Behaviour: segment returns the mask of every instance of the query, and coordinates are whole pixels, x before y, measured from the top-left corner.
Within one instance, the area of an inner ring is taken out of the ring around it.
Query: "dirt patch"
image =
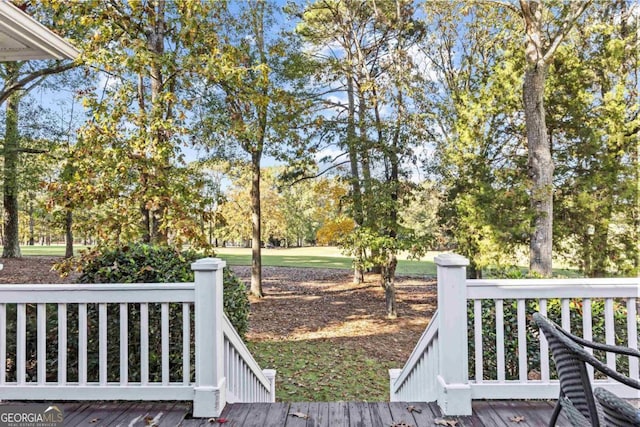
[[[303,341],[318,340],[334,342],[344,348],[352,348],[364,351],[367,356],[382,362],[393,362],[399,369],[407,359],[435,310],[437,299],[435,280],[403,277],[397,279],[397,306],[399,318],[391,320],[386,318],[384,292],[379,284],[377,276],[367,276],[364,284],[354,285],[350,271],[342,270],[266,267],[263,270],[263,289],[266,295],[263,299],[251,298],[252,307],[248,337],[250,341],[271,341],[284,340]],[[232,267],[237,275],[248,283],[250,272],[249,267]]]
[[[317,340],[334,344],[342,349],[358,349],[368,357],[400,368],[407,359],[421,334],[428,323],[436,307],[436,285],[434,280],[402,277],[397,279],[397,304],[399,317],[393,320],[387,319],[385,313],[384,294],[376,276],[367,276],[365,284],[353,285],[350,270],[299,268],[265,267],[263,271],[263,286],[266,296],[261,299],[251,298],[251,313],[248,337],[249,341],[303,341],[310,342]],[[20,259],[2,259],[3,269],[0,273],[0,283],[71,283],[74,277],[62,278],[51,268],[59,257],[27,257]],[[249,267],[233,267],[234,272],[247,283],[249,282]]]
[[[44,284],[71,283],[74,279],[74,277],[61,278],[58,272],[52,270],[53,265],[62,259],[59,257],[34,256],[12,259],[0,259],[0,263],[3,264],[3,268],[0,272],[0,283],[5,284]]]

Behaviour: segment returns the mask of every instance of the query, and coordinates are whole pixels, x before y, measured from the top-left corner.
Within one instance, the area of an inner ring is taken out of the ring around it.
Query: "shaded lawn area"
[[[263,272],[263,285],[266,295],[263,299],[252,298],[252,307],[248,337],[249,347],[262,368],[277,369],[276,384],[277,401],[389,401],[389,382],[388,369],[402,367],[434,312],[437,299],[435,281],[404,277],[397,280],[399,318],[391,321],[385,317],[384,294],[375,276],[367,276],[367,282],[359,285],[351,284],[351,271],[345,270],[279,268],[266,267]],[[232,267],[245,282],[249,280],[249,267]]]
[[[276,392],[278,401],[320,401],[324,402],[335,401],[367,401],[376,402],[389,400],[389,390],[388,369],[399,365],[370,358],[364,351],[343,346],[337,346],[333,340],[318,340],[314,341],[253,341],[248,346],[261,366],[277,367],[277,381]]]

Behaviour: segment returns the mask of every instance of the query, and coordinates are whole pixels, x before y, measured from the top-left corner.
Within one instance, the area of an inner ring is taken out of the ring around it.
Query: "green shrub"
[[[157,283],[190,282],[194,281],[194,274],[191,268],[191,264],[203,256],[193,251],[179,251],[174,248],[139,244],[110,249],[85,255],[85,261],[82,265],[82,273],[78,281],[82,283]],[[245,286],[229,269],[225,267],[223,276],[224,296],[223,303],[225,313],[240,336],[244,337],[248,329],[248,321],[250,305]]]
[[[83,283],[159,283],[192,282],[195,277],[190,265],[202,256],[192,251],[179,251],[166,247],[154,247],[146,245],[134,245],[108,250],[91,252],[83,256],[79,281]],[[224,310],[232,324],[243,338],[248,329],[249,301],[244,284],[226,267],[223,272],[224,281]],[[181,381],[183,373],[183,327],[183,308],[181,303],[170,303],[169,308],[169,353],[170,381]],[[148,306],[149,340],[149,382],[161,381],[162,364],[161,331],[161,304],[152,302]],[[119,351],[120,331],[120,304],[107,304],[107,381],[119,381],[119,371],[121,363]],[[128,304],[128,380],[132,382],[141,381],[140,362],[140,304]],[[87,381],[98,381],[99,369],[99,316],[97,303],[87,303]],[[78,381],[78,343],[79,325],[77,304],[69,304],[67,310],[67,377],[68,381]],[[57,304],[46,304],[47,330],[47,381],[57,380],[58,338],[58,321]],[[37,314],[35,305],[26,305],[27,335],[26,339],[27,381],[35,379],[37,350],[36,333]],[[7,304],[7,381],[13,381],[16,377],[15,365],[16,343],[16,304]],[[194,381],[194,311],[190,309],[190,377]]]

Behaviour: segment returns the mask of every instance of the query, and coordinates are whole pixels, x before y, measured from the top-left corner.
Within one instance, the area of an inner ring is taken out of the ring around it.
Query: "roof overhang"
[[[79,51],[67,41],[54,33],[6,0],[0,0],[0,62],[19,61],[38,59],[74,59],[79,55]]]

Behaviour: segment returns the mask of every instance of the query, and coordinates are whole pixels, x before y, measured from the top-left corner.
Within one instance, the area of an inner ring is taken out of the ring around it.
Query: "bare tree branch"
[[[506,1],[498,0],[482,0],[478,2],[481,4],[485,3],[497,5],[505,8],[512,11],[513,12],[520,16],[521,16],[521,12],[518,8],[518,7],[513,4]]]
[[[79,65],[77,62],[67,62],[51,67],[41,69],[31,73],[7,87],[3,87],[0,93],[0,104],[4,103],[13,92],[23,89],[31,82],[42,77],[63,72],[71,69]]]
[[[289,187],[292,187],[297,184],[305,180],[308,180],[318,178],[330,171],[340,166],[347,164],[349,164],[349,160],[335,164],[331,165],[331,166],[315,175],[306,175],[297,179],[290,184],[289,183]]]
[[[552,39],[551,45],[549,47],[543,58],[545,63],[549,61],[570,30],[573,28],[575,23],[591,2],[591,0],[585,0],[587,1],[572,2],[572,10],[567,18],[564,19],[560,27]]]

